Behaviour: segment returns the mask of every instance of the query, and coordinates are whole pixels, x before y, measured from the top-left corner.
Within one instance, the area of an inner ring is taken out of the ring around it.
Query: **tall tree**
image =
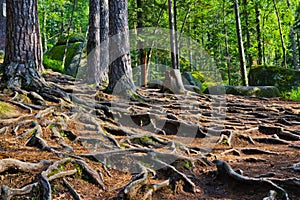
[[[168,0],[169,15],[169,19],[170,39],[171,58],[172,64],[172,69],[171,71],[167,71],[165,77],[165,81],[164,86],[169,90],[174,93],[184,93],[185,91],[182,80],[177,58],[177,41],[176,43],[177,37],[175,33],[175,30],[173,10],[173,4],[172,0]]]
[[[26,92],[23,89],[37,92],[47,99],[51,100],[58,101],[57,97],[68,98],[68,95],[53,85],[51,87],[46,83],[41,74],[43,70],[42,59],[42,50],[38,17],[37,0],[11,0],[6,3],[7,9],[7,22],[6,37],[7,39],[5,49],[4,65],[5,69],[1,81],[4,82],[6,87],[16,91]]]
[[[89,3],[90,10],[89,13],[89,27],[87,47],[88,58],[87,63],[88,61],[87,70],[87,82],[91,84],[94,83],[103,87],[107,86],[108,78],[109,53],[109,15],[108,0],[90,0]]]
[[[0,0],[0,50],[4,50],[5,46],[5,39],[6,35],[5,37],[6,25],[6,15],[5,4],[5,0]]]
[[[140,49],[139,50],[139,64],[141,67],[141,84],[142,86],[146,86],[147,84],[148,71],[147,58],[147,54],[143,48],[143,42],[139,40],[138,43],[139,43],[138,45]],[[138,20],[137,26],[138,30],[138,34],[142,34],[143,22],[143,9],[142,4],[143,6],[142,0],[136,0],[137,6],[137,22]]]
[[[238,0],[235,0],[234,6],[235,10],[236,26],[237,35],[238,41],[239,50],[240,62],[240,69],[242,77],[242,81],[244,86],[248,86],[248,81],[246,67],[246,63],[244,49],[242,35],[242,31],[240,17],[239,7]]]
[[[273,0],[273,3],[277,19],[278,23],[278,27],[280,35],[281,45],[283,57],[283,61],[282,63],[285,68],[287,68],[287,62],[286,47],[283,34],[282,25],[280,15],[276,1],[277,0]]]
[[[35,79],[40,77],[39,71],[40,73],[43,69],[42,62],[42,51],[40,39],[40,32],[38,20],[37,0],[12,0],[7,2],[7,27],[6,31],[7,39],[6,43],[4,65],[6,66],[6,70],[4,71],[3,78],[7,83],[7,87],[20,87],[22,86],[26,88],[30,87],[36,83]]]
[[[256,2],[255,5],[256,21],[256,35],[257,41],[258,57],[257,62],[259,65],[263,64],[263,52],[261,32],[261,27],[260,29],[261,23],[261,19],[260,12],[259,3]]]
[[[248,63],[248,67],[251,67],[252,65],[252,56],[250,51],[251,45],[250,33],[249,26],[249,21],[248,4],[248,0],[243,0],[244,11],[245,23],[246,27],[245,25],[246,39],[246,46],[245,53],[247,57]]]
[[[109,75],[109,84],[107,88],[107,92],[113,92],[114,94],[121,95],[132,96],[136,91],[136,89],[133,80],[131,63],[130,50],[129,34],[128,19],[128,0],[119,0],[117,1],[109,1],[109,34],[110,38],[109,53],[110,58]]]

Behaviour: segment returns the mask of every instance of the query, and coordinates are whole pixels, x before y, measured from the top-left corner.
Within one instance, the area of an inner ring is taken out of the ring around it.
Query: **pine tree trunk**
[[[109,61],[109,0],[101,0],[100,3],[100,68],[99,81],[99,85],[103,87],[107,87],[108,83],[108,79]]]
[[[109,1],[109,9],[110,13],[109,18],[109,23],[110,45],[110,55],[109,78],[109,84],[106,92],[111,92],[117,95],[131,96],[135,93],[136,89],[133,81],[131,64],[130,49],[129,35],[128,18],[128,4],[127,0],[121,0],[117,1]]]
[[[236,28],[238,40],[239,51],[240,59],[240,69],[242,77],[242,82],[244,86],[248,86],[248,79],[247,75],[246,66],[245,56],[243,43],[242,36],[242,31],[240,19],[239,9],[238,0],[235,0],[234,7],[235,7],[236,23]]]
[[[16,0],[7,1],[7,27],[6,31],[7,37],[4,62],[5,70],[3,76],[3,78],[7,85],[7,87],[13,88],[15,87],[29,89],[41,86],[37,79],[41,79],[40,73],[43,69],[42,62],[42,50],[40,38],[40,31],[38,21],[37,0],[28,0],[24,1]]]
[[[108,47],[109,43],[109,39],[108,35],[109,29],[109,19],[108,0],[90,0],[89,5],[90,9],[89,16],[89,27],[88,36],[87,51],[88,55],[87,76],[87,83],[92,84],[96,84],[102,86],[107,86],[108,78],[109,51]]]
[[[175,30],[174,23],[173,8],[173,4],[172,0],[168,0],[169,12],[169,20],[170,38],[171,54],[172,68],[174,69],[178,69],[177,61],[176,56],[177,51],[176,44]]]
[[[6,31],[6,17],[3,15],[7,12],[3,9],[5,9],[4,4],[5,0],[0,0],[0,50],[4,50],[5,49],[5,45]]]
[[[258,58],[257,63],[260,65],[264,64],[263,63],[263,54],[261,33],[260,22],[261,24],[260,19],[260,9],[258,4],[255,5],[256,19],[256,30],[257,38],[258,48],[257,46],[258,50]]]

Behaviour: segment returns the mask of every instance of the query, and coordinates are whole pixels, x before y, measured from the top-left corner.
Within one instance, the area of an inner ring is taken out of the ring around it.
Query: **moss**
[[[66,45],[58,45],[58,46],[54,46],[47,54],[46,56],[50,59],[63,62],[63,57]],[[78,50],[80,48],[81,42],[78,42],[74,43],[70,43],[68,46],[68,48],[65,62],[65,66],[69,66],[72,60],[72,59],[75,55],[75,54]],[[64,69],[58,69],[64,72],[66,70]]]
[[[7,103],[0,101],[0,119],[8,118],[12,117],[16,115],[17,111],[14,107]]]
[[[257,66],[259,67],[252,68],[249,73],[249,81],[250,85],[257,86],[277,86],[280,91],[281,92],[292,91],[290,90],[295,89],[300,86],[300,71],[297,71],[280,67],[268,66]]]
[[[84,37],[82,35],[78,34],[74,34],[70,35],[69,39],[69,43],[84,42]],[[61,36],[60,36],[56,45],[65,45],[67,41],[67,35],[65,34]]]
[[[43,64],[46,69],[51,69],[56,72],[65,73],[65,71],[63,67],[62,66],[62,62],[58,60],[54,60],[45,55],[44,54],[43,60]]]

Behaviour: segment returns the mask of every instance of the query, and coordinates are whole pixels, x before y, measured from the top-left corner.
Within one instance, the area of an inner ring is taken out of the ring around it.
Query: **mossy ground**
[[[17,111],[14,107],[7,103],[0,101],[0,119],[10,118],[11,117],[15,116]]]

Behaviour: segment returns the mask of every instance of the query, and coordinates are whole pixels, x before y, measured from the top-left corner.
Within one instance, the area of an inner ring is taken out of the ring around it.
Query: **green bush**
[[[43,64],[46,69],[52,69],[54,71],[62,73],[65,73],[65,71],[62,65],[62,61],[56,60],[54,60],[45,55],[44,54],[43,60]]]
[[[292,89],[291,91],[287,92],[283,92],[282,95],[283,98],[295,101],[300,101],[300,87],[296,88],[298,89]]]

